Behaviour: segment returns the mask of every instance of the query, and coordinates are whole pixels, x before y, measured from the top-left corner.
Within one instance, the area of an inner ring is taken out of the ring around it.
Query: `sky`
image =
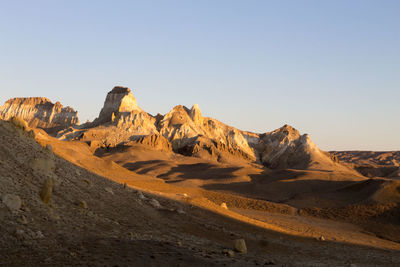
[[[164,114],[179,104],[190,107],[197,102],[205,116],[212,117],[243,130],[258,132],[268,132],[289,123],[303,133],[308,133],[316,144],[325,150],[400,150],[400,0],[337,0],[333,1],[307,0],[241,0],[122,1],[56,0],[16,1],[0,0],[0,103],[12,97],[44,96],[78,110],[80,121],[93,120],[99,113],[107,94],[115,85],[128,86],[133,92],[139,105],[150,114]]]

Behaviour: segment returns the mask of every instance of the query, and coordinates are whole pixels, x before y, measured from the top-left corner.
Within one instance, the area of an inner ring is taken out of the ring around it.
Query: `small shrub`
[[[25,131],[29,128],[27,122],[23,119],[19,117],[12,117],[9,121],[15,126],[18,128],[19,128]]]

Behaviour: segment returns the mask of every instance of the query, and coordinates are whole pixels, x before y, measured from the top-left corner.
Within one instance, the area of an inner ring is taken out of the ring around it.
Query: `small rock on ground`
[[[16,211],[20,209],[21,208],[22,202],[19,196],[17,195],[9,194],[7,194],[2,197],[2,201],[10,211]]]
[[[223,254],[231,258],[233,258],[235,256],[235,252],[232,250],[228,249],[224,249],[223,252]]]
[[[237,252],[245,254],[247,253],[247,249],[246,244],[244,239],[237,239],[235,240],[234,241],[234,247]]]
[[[175,211],[177,211],[177,213],[181,214],[185,214],[186,212],[181,208],[179,208]]]
[[[22,215],[20,221],[22,224],[28,224],[28,221],[24,215]]]
[[[143,200],[147,199],[146,198],[141,191],[139,191],[137,192],[139,199]]]
[[[149,203],[155,208],[159,209],[160,207],[161,209],[161,204],[155,199],[151,199]]]
[[[224,202],[219,206],[222,208],[227,210],[228,208],[226,203]]]
[[[109,193],[113,195],[114,195],[114,193],[112,189],[113,188],[107,187],[105,187],[104,190]]]

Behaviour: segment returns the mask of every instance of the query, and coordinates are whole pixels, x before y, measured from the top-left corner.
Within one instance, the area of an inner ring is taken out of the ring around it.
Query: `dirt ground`
[[[7,266],[227,266],[400,266],[400,244],[377,236],[350,222],[339,222],[330,218],[315,218],[311,213],[303,214],[301,208],[235,193],[234,190],[212,190],[193,181],[174,183],[148,172],[142,174],[128,169],[108,159],[95,156],[86,144],[75,142],[62,142],[35,130],[36,141],[25,132],[6,122],[0,121],[0,194],[2,198],[10,194],[19,196],[23,203],[17,210],[11,210],[4,202],[0,204],[0,265]],[[45,204],[39,196],[49,176],[55,181],[49,204]],[[237,252],[231,257],[227,255],[228,250],[234,251],[234,239],[245,239],[248,252],[244,254]],[[257,174],[264,172],[253,166],[248,169]],[[304,187],[303,198],[309,194],[309,190]],[[228,210],[219,206],[223,201],[227,204]]]

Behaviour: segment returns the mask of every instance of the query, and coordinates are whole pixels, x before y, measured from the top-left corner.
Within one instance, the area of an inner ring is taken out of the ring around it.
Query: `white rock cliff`
[[[4,105],[0,107],[0,115],[4,120],[8,120],[13,117],[19,117],[25,120],[30,127],[34,127],[46,129],[55,128],[65,128],[80,123],[76,111],[69,107],[64,107],[57,101],[54,105],[48,98],[38,97],[30,97],[28,98],[14,98],[6,101]]]

